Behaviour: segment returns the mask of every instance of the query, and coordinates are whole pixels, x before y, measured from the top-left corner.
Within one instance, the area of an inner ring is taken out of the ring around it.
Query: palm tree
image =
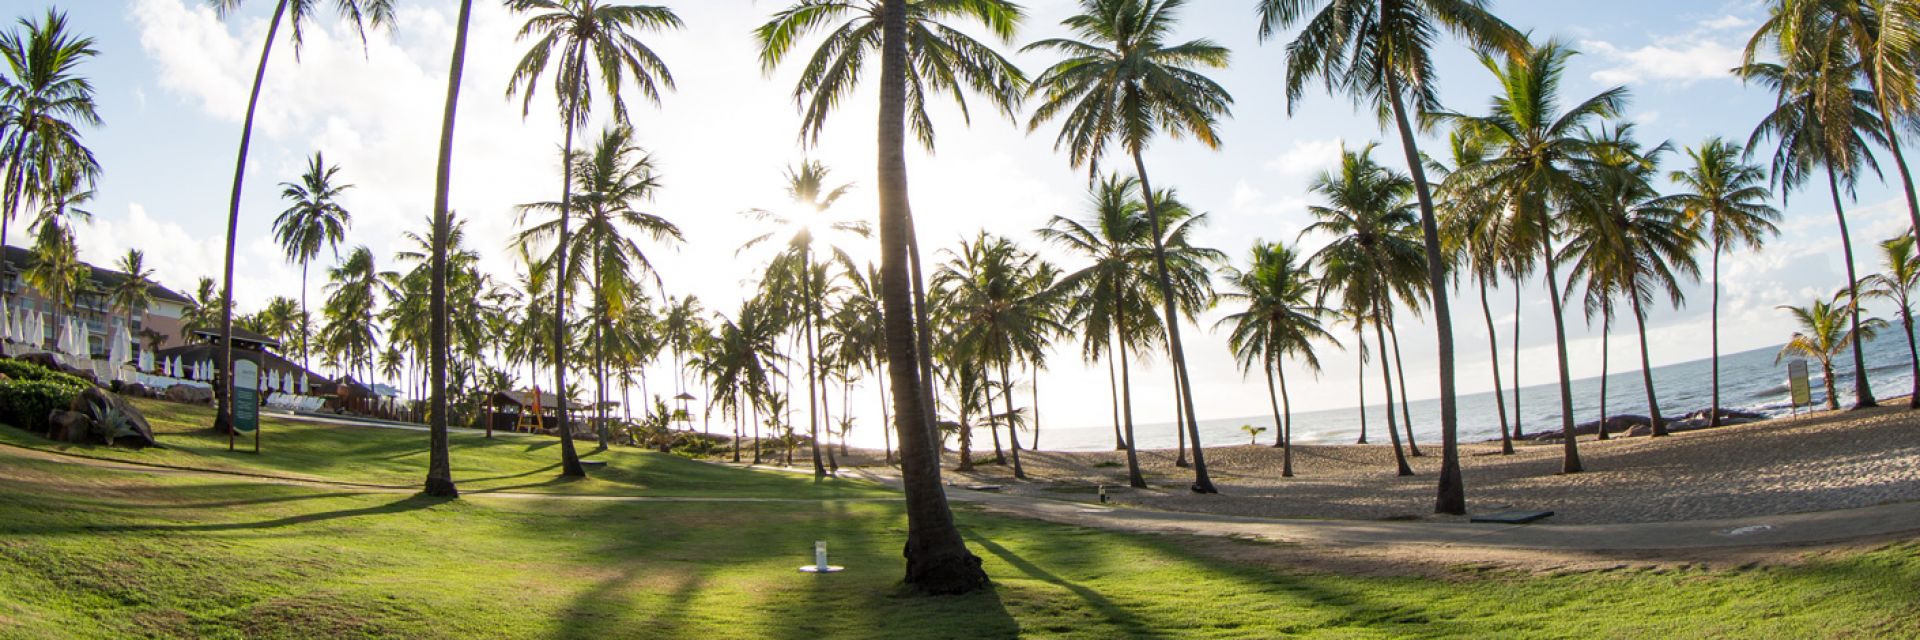
[[[1820,51],[1837,45],[1846,49],[1844,54],[1859,62],[1850,73],[1863,81],[1871,99],[1872,121],[1858,124],[1873,127],[1894,160],[1907,205],[1912,234],[1920,238],[1920,202],[1895,121],[1910,121],[1920,109],[1920,86],[1916,85],[1916,69],[1920,64],[1920,5],[1908,0],[1772,0],[1769,17],[1754,33],[1745,49],[1743,63],[1752,66],[1760,52],[1771,45],[1773,52]],[[1820,57],[1780,56],[1790,68],[1803,64],[1822,65]]]
[[[1231,325],[1230,343],[1243,369],[1249,369],[1258,364],[1265,375],[1275,420],[1276,446],[1283,448],[1283,477],[1293,477],[1291,442],[1291,408],[1286,389],[1284,362],[1293,358],[1316,373],[1321,369],[1313,344],[1316,340],[1339,345],[1322,323],[1327,311],[1316,300],[1319,284],[1302,264],[1294,249],[1282,244],[1256,240],[1250,253],[1250,265],[1245,272],[1229,267],[1224,274],[1229,290],[1220,297],[1245,306],[1242,310],[1222,318],[1215,327]],[[1279,377],[1279,390],[1276,395],[1274,380]]]
[[[1664,143],[1645,151],[1633,138],[1633,124],[1585,132],[1593,153],[1593,163],[1584,170],[1589,196],[1582,206],[1576,206],[1569,221],[1570,237],[1561,254],[1571,259],[1570,282],[1587,277],[1590,292],[1597,281],[1603,290],[1626,296],[1633,314],[1641,348],[1641,370],[1653,437],[1665,437],[1668,433],[1659,407],[1650,361],[1650,348],[1646,333],[1646,307],[1657,293],[1666,293],[1669,303],[1677,307],[1685,302],[1679,279],[1698,279],[1699,269],[1693,252],[1702,242],[1697,228],[1673,198],[1660,197],[1652,183],[1658,176],[1658,158],[1672,148]]]
[[[424,490],[427,495],[437,497],[457,497],[458,491],[451,477],[447,432],[448,400],[446,392],[448,359],[450,347],[447,248],[443,241],[451,232],[450,197],[454,141],[458,102],[463,77],[473,0],[460,0],[450,64],[437,157],[434,208],[431,214],[434,246],[431,252],[431,273],[429,312],[431,326],[429,366],[430,440],[429,468]],[[490,438],[492,425],[489,421],[488,434]]]
[[[1769,194],[1765,169],[1742,161],[1744,151],[1739,144],[1715,137],[1687,150],[1691,165],[1687,170],[1671,172],[1668,179],[1684,190],[1669,197],[1672,205],[1686,214],[1693,225],[1705,229],[1711,250],[1712,306],[1711,318],[1712,370],[1712,403],[1708,419],[1710,426],[1718,426],[1721,420],[1719,346],[1720,255],[1726,251],[1743,247],[1759,249],[1769,236],[1777,235],[1780,212],[1765,203]]]
[[[246,328],[279,341],[287,342],[301,331],[301,311],[298,302],[288,297],[276,296],[268,301],[267,305],[250,317],[250,325]]]
[[[100,125],[92,84],[78,72],[81,65],[97,55],[93,39],[71,32],[65,13],[50,8],[41,20],[19,19],[21,30],[0,35],[0,56],[7,64],[0,76],[0,245],[7,239],[10,223],[24,207],[56,190],[59,181],[92,183],[100,165],[81,139],[79,127]],[[0,255],[0,274],[10,270],[6,257]],[[3,304],[0,312],[11,314]]]
[[[1887,144],[1873,110],[1873,92],[1853,86],[1860,66],[1837,33],[1822,37],[1807,36],[1799,48],[1779,52],[1788,64],[1760,63],[1745,65],[1735,71],[1745,80],[1759,83],[1776,92],[1776,106],[1756,127],[1747,144],[1749,155],[1765,140],[1777,141],[1771,171],[1773,185],[1780,190],[1783,203],[1793,190],[1802,186],[1818,171],[1825,174],[1841,236],[1850,296],[1857,302],[1858,283],[1843,196],[1851,196],[1863,170],[1880,171],[1871,148]],[[1854,409],[1876,406],[1861,352],[1855,350]],[[1850,304],[1855,333],[1861,333],[1858,304]]]
[[[1088,362],[1107,361],[1113,396],[1113,414],[1116,448],[1127,451],[1130,486],[1143,489],[1147,486],[1140,473],[1133,433],[1132,399],[1127,352],[1157,340],[1162,325],[1155,318],[1150,286],[1146,282],[1153,261],[1149,224],[1144,215],[1136,178],[1113,175],[1090,188],[1088,217],[1078,220],[1056,215],[1038,234],[1045,241],[1091,262],[1086,267],[1063,276],[1058,286],[1065,301],[1064,322],[1078,327],[1082,338],[1082,358]],[[1114,360],[1118,353],[1119,375],[1115,385]]]
[[[301,265],[302,285],[300,308],[303,319],[306,313],[308,270],[311,261],[319,256],[323,248],[331,250],[338,258],[338,245],[344,240],[347,229],[351,224],[351,214],[338,202],[343,193],[354,185],[337,183],[340,166],[326,164],[322,153],[316,152],[298,182],[283,182],[282,197],[292,204],[274,220],[274,233],[288,260]],[[302,326],[300,348],[303,368],[307,366],[309,327]]]
[[[337,357],[351,372],[356,367],[365,367],[366,380],[372,380],[372,360],[377,346],[379,334],[375,310],[381,301],[395,296],[392,281],[394,274],[378,271],[372,251],[363,245],[350,252],[341,264],[328,270],[327,299],[323,308],[328,321],[321,334],[323,346]]]
[[[320,8],[324,0],[278,0],[271,18],[251,89],[238,148],[227,225],[223,272],[220,371],[231,371],[233,367],[231,343],[233,266],[245,174],[254,120],[274,42],[284,18],[290,28],[296,61],[303,43],[303,28]],[[392,0],[333,0],[337,13],[354,27],[364,48],[366,44],[366,26],[385,27],[393,23]],[[232,407],[228,401],[232,393],[232,379],[224,376],[215,393],[217,405],[216,428],[226,430],[232,423]],[[206,0],[223,19],[236,10],[244,0]]]
[[[1788,355],[1797,355],[1814,359],[1821,364],[1829,411],[1839,409],[1832,361],[1841,351],[1854,350],[1856,345],[1873,339],[1888,323],[1875,317],[1862,321],[1857,319],[1857,313],[1844,308],[1855,306],[1848,291],[1843,290],[1835,295],[1832,303],[1816,299],[1809,307],[1796,307],[1784,305],[1779,308],[1792,314],[1801,327],[1776,357],[1776,364]],[[1848,329],[1850,322],[1858,323],[1858,328]],[[1865,372],[1856,370],[1855,375],[1859,376]]]
[[[941,485],[933,405],[932,345],[907,185],[905,147],[909,126],[924,147],[933,147],[933,123],[925,108],[927,100],[947,93],[964,105],[966,89],[983,94],[992,105],[1010,118],[1024,89],[1025,77],[998,52],[942,21],[974,21],[1002,40],[1011,39],[1023,14],[1019,6],[1008,0],[799,0],[757,30],[763,69],[770,72],[791,55],[806,35],[828,31],[801,76],[793,95],[803,111],[802,139],[816,142],[830,112],[855,90],[869,54],[880,55],[877,192],[879,196],[882,312],[887,326],[887,359],[894,398],[894,418],[900,438],[902,477],[908,504],[909,530],[906,585],[930,594],[958,594],[985,588],[988,579],[955,527]]]
[[[1460,266],[1456,273],[1472,276],[1479,289],[1480,304],[1488,335],[1496,411],[1501,431],[1502,455],[1513,455],[1513,439],[1518,436],[1519,386],[1517,366],[1514,372],[1514,421],[1510,424],[1502,385],[1498,336],[1488,296],[1490,284],[1504,272],[1512,273],[1515,255],[1530,256],[1532,252],[1516,247],[1509,229],[1516,220],[1506,215],[1500,199],[1451,179],[1454,169],[1471,165],[1486,159],[1486,146],[1466,132],[1457,129],[1448,134],[1451,168],[1436,161],[1427,163],[1440,177],[1440,212],[1443,243]],[[1513,273],[1517,288],[1521,276]],[[1517,337],[1518,315],[1516,307],[1515,324]]]
[[[1057,117],[1064,119],[1054,147],[1067,150],[1072,167],[1088,166],[1091,176],[1099,175],[1099,164],[1113,144],[1132,158],[1154,241],[1155,271],[1178,394],[1177,410],[1184,415],[1186,434],[1193,444],[1195,479],[1191,490],[1202,494],[1218,493],[1208,475],[1198,430],[1179,322],[1176,292],[1169,272],[1162,232],[1165,225],[1144,161],[1144,150],[1154,136],[1162,131],[1175,139],[1190,135],[1211,149],[1220,146],[1216,123],[1230,112],[1232,99],[1226,90],[1194,68],[1224,69],[1231,58],[1227,49],[1205,39],[1170,45],[1164,41],[1176,25],[1176,16],[1185,0],[1080,0],[1081,13],[1061,22],[1081,39],[1049,38],[1026,46],[1023,51],[1052,50],[1068,56],[1034,80],[1033,91],[1044,98],[1029,122],[1030,131]]]
[[[211,278],[203,277],[198,281],[196,291],[191,302],[183,312],[181,320],[183,335],[191,335],[204,331],[214,331],[222,314],[222,302],[216,293],[216,284]]]
[[[818,440],[826,390],[824,380],[826,368],[820,366],[819,335],[824,318],[826,292],[814,288],[813,272],[820,267],[815,256],[815,244],[821,234],[827,236],[824,248],[829,257],[844,263],[849,260],[841,244],[870,237],[872,228],[867,221],[857,218],[836,216],[830,213],[835,204],[852,189],[852,183],[830,186],[830,168],[818,161],[804,161],[786,171],[787,191],[793,215],[765,209],[751,210],[745,213],[757,224],[771,225],[776,229],[751,239],[740,249],[744,251],[778,236],[786,236],[785,249],[774,262],[775,266],[787,265],[787,282],[801,285],[792,301],[804,307],[795,319],[799,321],[808,357],[809,422],[816,482],[825,477]]]
[[[887,427],[890,408],[885,386],[886,381],[884,369],[886,365],[885,330],[878,287],[880,274],[869,264],[863,271],[848,264],[843,264],[846,292],[830,322],[834,334],[838,336],[842,362],[858,365],[863,371],[871,371],[880,402],[881,428],[883,435],[885,462],[890,465],[893,461],[892,431]]]
[[[1504,63],[1487,54],[1480,58],[1501,86],[1488,115],[1474,118],[1446,112],[1436,117],[1456,124],[1488,145],[1489,158],[1457,170],[1455,176],[1466,187],[1497,194],[1522,220],[1510,230],[1516,240],[1539,251],[1554,313],[1560,387],[1564,474],[1582,472],[1575,433],[1561,285],[1556,270],[1554,242],[1559,221],[1555,216],[1579,205],[1587,195],[1578,173],[1591,164],[1592,145],[1579,134],[1592,123],[1617,115],[1627,102],[1627,90],[1615,86],[1562,110],[1560,85],[1567,60],[1575,53],[1557,42],[1548,42],[1508,58]]]
[[[605,130],[588,153],[576,153],[569,163],[574,184],[566,201],[534,203],[520,206],[521,214],[539,213],[556,216],[528,227],[515,237],[515,243],[530,246],[552,242],[556,248],[550,259],[565,264],[567,290],[584,283],[592,294],[590,340],[593,347],[592,368],[596,382],[595,406],[603,412],[608,402],[606,344],[612,332],[610,324],[624,315],[643,285],[634,276],[654,273],[651,260],[628,233],[629,229],[657,241],[676,241],[683,238],[678,228],[661,216],[638,210],[661,186],[651,157],[634,144],[630,127],[618,126]],[[606,446],[606,415],[596,417],[602,446]]]
[[[1478,50],[1519,51],[1525,38],[1486,9],[1486,0],[1323,0],[1292,0],[1259,0],[1260,36],[1263,41],[1305,20],[1307,25],[1288,47],[1287,92],[1290,111],[1296,106],[1310,81],[1321,80],[1330,91],[1339,91],[1395,122],[1420,210],[1429,294],[1437,332],[1443,452],[1436,504],[1436,513],[1465,514],[1465,492],[1458,461],[1457,420],[1451,314],[1446,295],[1444,259],[1433,198],[1422,164],[1407,102],[1421,113],[1436,110],[1438,88],[1432,53],[1436,33],[1446,30]]]
[[[110,307],[118,312],[129,314],[143,313],[152,303],[151,293],[154,277],[154,270],[145,266],[144,253],[137,249],[129,249],[127,253],[122,255],[115,263],[115,268],[126,275],[107,292]]]
[[[523,115],[530,114],[539,81],[559,53],[553,87],[564,129],[562,187],[555,241],[555,266],[560,284],[573,280],[568,257],[573,190],[574,134],[588,123],[593,102],[596,67],[617,121],[624,125],[629,117],[621,91],[630,78],[645,99],[658,104],[660,88],[673,89],[673,78],[662,60],[634,33],[679,28],[683,23],[670,8],[647,5],[607,5],[598,0],[507,0],[507,7],[518,13],[531,13],[519,33],[519,39],[533,38],[535,42],[517,65],[508,84],[508,97],[523,93]],[[556,393],[566,389],[568,285],[554,286],[553,363]],[[563,476],[584,477],[574,446],[566,401],[555,408],[561,437]]]
[[[1916,255],[1914,238],[1910,235],[1901,235],[1881,243],[1885,271],[1867,276],[1862,282],[1866,287],[1861,295],[1886,299],[1899,307],[1901,324],[1909,346],[1910,358],[1915,372],[1914,383],[1915,387],[1909,402],[1910,408],[1920,409],[1920,348],[1915,345],[1913,307],[1916,300],[1916,290],[1920,288],[1920,255]]]
[[[1343,307],[1373,324],[1380,349],[1382,374],[1385,384],[1388,430],[1399,476],[1414,475],[1403,451],[1395,416],[1392,374],[1385,357],[1388,343],[1384,331],[1387,309],[1396,294],[1406,295],[1421,276],[1421,249],[1413,231],[1418,213],[1411,179],[1372,161],[1373,144],[1356,151],[1343,149],[1340,168],[1325,172],[1314,181],[1309,189],[1328,203],[1308,208],[1316,221],[1301,234],[1320,232],[1335,238],[1310,258],[1322,271],[1321,295],[1337,286]]]
[[[30,252],[30,260],[20,277],[23,282],[72,315],[76,303],[92,279],[92,269],[80,259],[73,234],[66,226],[55,221],[48,221],[38,226],[35,243]]]
[[[1019,250],[1010,240],[982,233],[970,242],[963,242],[936,273],[932,285],[947,303],[938,307],[949,315],[959,349],[967,354],[967,359],[998,368],[1008,427],[1015,478],[1026,478],[1019,456],[1021,448],[1017,428],[1010,422],[1015,415],[1012,396],[1011,365],[1016,358],[1045,349],[1046,337],[1064,329],[1051,312],[1053,290],[1038,283],[1041,264],[1037,256]]]

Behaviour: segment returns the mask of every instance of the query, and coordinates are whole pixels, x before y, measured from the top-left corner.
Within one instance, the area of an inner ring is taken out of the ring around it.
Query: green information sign
[[[1805,360],[1795,360],[1789,362],[1788,366],[1791,401],[1794,407],[1812,404],[1811,398],[1808,365]]]
[[[235,370],[234,385],[234,415],[235,429],[243,433],[254,432],[259,426],[259,366],[250,360],[236,359],[234,365]]]

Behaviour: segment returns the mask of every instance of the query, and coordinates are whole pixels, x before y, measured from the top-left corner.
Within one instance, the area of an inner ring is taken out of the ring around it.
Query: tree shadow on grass
[[[561,466],[558,462],[552,464],[534,469],[521,473],[497,476],[472,478],[455,476],[456,483],[472,483],[514,479],[532,476],[545,472],[549,472],[559,468]]]
[[[462,490],[466,493],[473,494],[506,493],[520,490],[547,487],[553,487],[585,482],[589,478],[581,477],[572,477],[561,475],[557,475],[544,481],[480,489]],[[474,482],[479,480],[467,480],[467,482]]]
[[[967,535],[971,541],[1028,576],[1069,590],[1120,629],[1130,638],[1159,638],[1168,637],[1158,630],[1152,628],[1137,616],[1093,589],[1065,579],[1044,569],[987,538],[969,531]]]
[[[399,514],[421,510],[448,503],[452,499],[431,497],[416,494],[395,501],[373,506],[303,514],[253,522],[215,523],[180,525],[86,525],[70,528],[75,533],[112,532],[212,532],[244,531],[272,529],[346,519]]]

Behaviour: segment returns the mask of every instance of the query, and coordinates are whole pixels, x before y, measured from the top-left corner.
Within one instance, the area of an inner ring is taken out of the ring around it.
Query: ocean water
[[[1724,354],[1721,359],[1721,391],[1723,408],[1778,417],[1792,412],[1787,385],[1787,361],[1775,362],[1779,345],[1740,353]],[[1654,368],[1653,373],[1663,417],[1673,419],[1711,406],[1711,360],[1703,359]],[[1866,363],[1874,394],[1881,399],[1907,395],[1912,389],[1911,365],[1905,340],[1895,331],[1865,344]],[[1357,439],[1360,428],[1359,410],[1352,408],[1294,413],[1294,441],[1307,444],[1350,444]],[[1521,424],[1525,434],[1561,428],[1558,385],[1550,378],[1520,389]],[[1500,428],[1496,402],[1492,392],[1458,396],[1459,434],[1463,442],[1498,440]],[[1264,444],[1274,442],[1273,417],[1269,414],[1223,418],[1203,414],[1198,424],[1205,444],[1244,444],[1248,438],[1239,426],[1248,424],[1269,429],[1259,437]],[[1607,415],[1648,415],[1642,378],[1637,365],[1608,377]],[[1043,443],[1048,450],[1075,451],[1112,450],[1113,434],[1111,426],[1046,428]],[[1415,399],[1409,407],[1418,444],[1437,447],[1439,439],[1439,401]],[[1600,377],[1575,380],[1571,385],[1576,424],[1599,420]],[[1147,449],[1171,449],[1177,445],[1173,423],[1136,423],[1137,445]],[[1852,355],[1844,354],[1835,361],[1836,386],[1842,408],[1852,404]],[[1387,444],[1385,404],[1367,406],[1369,443]],[[1825,391],[1818,362],[1809,362],[1810,383],[1815,409],[1825,408]],[[1368,399],[1380,398],[1378,369],[1368,368]],[[1505,389],[1509,421],[1513,420],[1513,389]],[[1465,375],[1485,375],[1485,371],[1461,371]]]

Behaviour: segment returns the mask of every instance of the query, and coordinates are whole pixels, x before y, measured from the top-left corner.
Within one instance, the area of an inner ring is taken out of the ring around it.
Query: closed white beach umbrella
[[[153,370],[154,360],[154,355],[151,351],[141,350],[139,357],[139,367],[142,371],[149,372]]]
[[[299,389],[300,395],[310,395],[309,375],[302,373],[299,377]]]
[[[114,329],[110,343],[109,354],[109,362],[116,366],[122,365],[131,359],[131,342],[130,337],[124,327]]]
[[[0,298],[0,318],[4,318],[5,322],[0,322],[0,340],[11,341],[15,339],[14,324],[14,316],[10,313],[10,309],[3,298]]]

